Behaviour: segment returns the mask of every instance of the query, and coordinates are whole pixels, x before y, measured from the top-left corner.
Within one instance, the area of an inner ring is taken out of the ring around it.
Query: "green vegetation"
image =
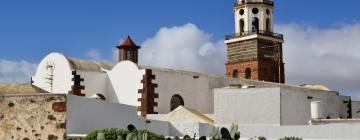
[[[158,135],[152,132],[150,132],[146,130],[137,130],[133,125],[129,125],[127,129],[129,130],[110,129],[100,130],[98,130],[90,133],[83,139],[86,140],[102,140],[100,139],[109,140],[163,140],[166,138],[162,135]]]

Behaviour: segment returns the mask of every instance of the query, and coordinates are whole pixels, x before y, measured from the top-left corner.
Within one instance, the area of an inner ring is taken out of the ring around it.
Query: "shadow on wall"
[[[106,92],[107,92],[106,97],[107,100],[113,102],[119,103],[119,102],[118,98],[114,89],[114,87],[108,75],[107,76],[106,80],[107,78],[106,82],[107,82],[106,86],[107,85],[106,89],[107,87]]]

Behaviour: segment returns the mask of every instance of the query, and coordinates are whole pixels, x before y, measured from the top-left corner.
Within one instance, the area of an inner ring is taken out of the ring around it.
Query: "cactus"
[[[231,140],[231,136],[230,133],[227,128],[224,127],[220,129],[221,134],[221,138]]]
[[[221,138],[221,134],[220,133],[219,128],[213,128],[212,136],[211,140],[217,140]]]
[[[97,140],[105,140],[105,136],[103,132],[102,134],[101,132],[97,134]]]
[[[185,135],[183,138],[183,140],[191,140],[191,137],[189,135]]]
[[[116,137],[118,138],[115,140],[124,140],[122,136],[120,135]]]
[[[235,125],[236,124],[232,124],[230,130],[230,134],[232,139],[235,140],[239,140],[240,138],[240,132],[238,132],[238,128],[239,128],[237,124]]]
[[[198,139],[201,140],[207,140],[206,136],[202,136]]]
[[[138,136],[138,132],[136,131],[132,132],[131,131],[128,135],[127,133],[126,140],[135,140],[139,137],[136,136]]]
[[[238,125],[236,125],[232,124],[230,128],[230,132],[227,128],[224,128],[224,127],[219,130],[219,128],[214,128],[212,133],[212,137],[211,140],[239,140],[240,138],[240,132],[238,132]]]

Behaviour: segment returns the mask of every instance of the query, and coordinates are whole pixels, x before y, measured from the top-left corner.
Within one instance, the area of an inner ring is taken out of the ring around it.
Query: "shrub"
[[[118,136],[122,136],[123,139],[126,139],[126,136],[131,132],[127,130],[111,129],[106,129],[104,130],[97,130],[90,133],[83,139],[86,140],[96,140],[97,136],[98,133],[100,132],[104,134],[106,139],[107,140],[116,140]],[[162,135],[158,135],[152,132],[150,132],[146,130],[141,130],[139,131],[144,133],[147,132],[149,140],[163,140],[166,138]]]
[[[109,140],[116,140],[117,138],[117,136],[123,136],[121,137],[126,138],[126,135],[131,132],[127,131],[129,130],[125,130],[111,129],[106,129],[104,130],[97,130],[90,133],[83,139],[86,140],[96,140],[97,136],[97,134],[101,132],[102,133],[104,134],[106,139]]]

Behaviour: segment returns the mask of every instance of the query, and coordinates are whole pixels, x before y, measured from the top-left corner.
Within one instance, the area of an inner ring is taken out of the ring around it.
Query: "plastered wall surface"
[[[18,95],[0,96],[0,140],[10,140],[12,139],[17,140],[60,140],[64,139],[66,126],[66,99],[65,95],[49,94],[34,94],[30,95]]]
[[[360,118],[360,102],[358,101],[352,101],[352,117],[358,119]]]
[[[218,125],[228,125],[234,123],[242,125],[280,125],[280,88],[273,88],[251,89],[231,89],[223,88],[221,89],[215,89],[214,106],[215,123]]]
[[[165,114],[170,112],[170,107],[171,97],[177,94],[183,98],[184,102],[184,106],[195,109],[200,112],[205,114],[208,113],[213,113],[213,89],[225,86],[224,78],[219,78],[215,76],[211,76],[203,74],[188,72],[182,72],[167,70],[163,70],[153,69],[153,73],[155,77],[154,83],[158,84],[158,88],[155,88],[155,93],[159,94],[157,111],[161,114]]]
[[[321,101],[324,106],[324,118],[329,117],[332,119],[343,118],[347,118],[348,114],[348,109],[344,103],[343,97],[335,94],[337,93],[332,92],[316,90],[311,90],[299,88],[293,88],[281,87],[281,114],[282,122],[281,120],[282,125],[307,125],[309,120],[311,119],[311,114],[310,103],[313,101]]]
[[[112,70],[107,73],[108,74],[107,79],[108,79],[107,83],[106,96],[108,101],[125,104],[127,105],[136,106],[136,107],[140,106],[140,101],[139,103],[138,99],[141,98],[141,94],[139,94],[138,90],[143,88],[143,84],[141,82],[145,73],[145,69],[139,69],[137,65],[134,63],[130,61],[123,61],[119,63],[112,69]]]
[[[157,121],[155,120],[150,120],[150,124],[146,124],[146,119],[137,115],[137,107],[117,103],[113,103],[100,100],[96,99],[91,99],[70,95],[68,95],[67,98],[68,102],[67,103],[68,108],[67,115],[67,123],[69,124],[66,131],[69,134],[87,134],[95,130],[99,130],[112,128],[125,129],[129,124],[133,124],[135,126],[139,129],[148,129],[159,134],[168,135],[169,133],[169,126],[168,122]]]
[[[50,78],[49,75],[51,75],[51,70],[46,67],[49,65],[53,65],[54,67],[53,76],[54,74],[53,81],[53,89],[52,93],[68,93],[71,89],[72,84],[73,86],[72,79],[72,73],[71,68],[68,61],[65,56],[59,53],[51,53],[45,57],[40,63],[35,74],[36,75],[32,77],[33,82],[35,82],[32,84],[51,93],[51,89],[50,80],[46,78]]]

